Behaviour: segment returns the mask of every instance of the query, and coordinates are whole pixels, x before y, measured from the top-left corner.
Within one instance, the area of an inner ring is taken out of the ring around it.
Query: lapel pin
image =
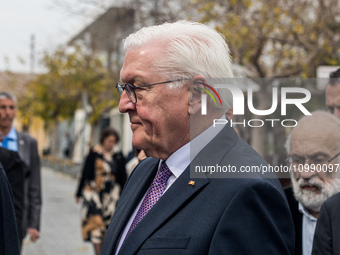
[[[191,181],[193,180],[189,181],[188,185],[194,186],[195,185],[195,181]]]
[[[20,145],[24,145],[24,140],[20,140],[19,143]]]

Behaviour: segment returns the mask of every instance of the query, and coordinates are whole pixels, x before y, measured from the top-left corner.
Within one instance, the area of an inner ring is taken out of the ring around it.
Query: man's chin
[[[136,133],[138,132],[134,132],[132,138],[132,143],[134,147],[139,149],[141,150],[145,150],[146,145],[147,143],[145,139],[139,134]]]
[[[336,179],[333,179],[332,182],[327,183],[322,187],[318,187],[314,185],[305,185],[301,187],[296,181],[293,181],[293,187],[295,196],[297,200],[298,201],[305,207],[311,211],[315,212],[319,212],[320,208],[324,201],[325,201],[331,196],[340,191],[340,180]]]
[[[297,200],[305,207],[311,211],[316,212],[318,212],[319,211],[322,204],[327,198],[328,197],[327,195],[322,193],[318,193],[308,190],[303,190],[302,188],[301,193],[297,194],[296,195]]]

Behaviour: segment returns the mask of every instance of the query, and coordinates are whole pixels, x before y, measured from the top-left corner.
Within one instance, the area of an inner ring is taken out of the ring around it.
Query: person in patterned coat
[[[115,205],[118,200],[120,192],[124,186],[127,178],[125,167],[125,160],[122,153],[115,150],[115,146],[119,140],[119,136],[116,130],[109,127],[102,131],[100,140],[100,144],[95,145],[90,151],[86,159],[76,194],[76,202],[79,204],[81,197],[83,201],[82,206],[82,236],[84,241],[92,241],[96,255],[100,254],[101,246],[112,216],[115,210]]]

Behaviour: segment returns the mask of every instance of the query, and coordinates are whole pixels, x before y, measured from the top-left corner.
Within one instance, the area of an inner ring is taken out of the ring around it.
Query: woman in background
[[[85,241],[91,241],[94,246],[95,254],[99,255],[101,250],[102,243],[118,200],[121,189],[123,188],[127,178],[125,167],[125,160],[121,152],[115,151],[115,146],[119,140],[119,135],[115,129],[108,127],[101,132],[100,144],[94,146],[90,151],[86,159],[76,195],[76,202],[79,203],[81,197],[83,199],[82,214],[82,236]],[[120,190],[117,185],[119,183]]]

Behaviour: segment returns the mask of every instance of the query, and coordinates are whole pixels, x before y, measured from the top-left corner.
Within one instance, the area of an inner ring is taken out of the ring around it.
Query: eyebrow
[[[313,154],[310,156],[315,156],[313,157],[320,156],[330,156],[326,153],[322,152],[318,152]]]
[[[144,81],[144,78],[142,76],[138,75],[133,75],[135,76],[129,77],[123,81],[122,79],[120,80],[124,83],[131,83],[129,84],[137,82],[141,80]]]
[[[1,108],[8,108],[6,107],[10,108],[14,108],[13,109],[17,106],[13,105],[0,105]]]
[[[329,154],[322,152],[318,152],[311,154],[307,154],[308,157],[326,156],[325,157],[329,156]],[[306,158],[305,157],[304,155],[295,154],[290,155],[293,157],[293,156],[302,158]]]
[[[127,79],[127,82],[123,84],[125,84],[128,83],[132,85],[132,86],[137,88],[141,86],[149,84],[150,83],[146,82],[144,78],[140,76],[136,76],[130,79]],[[135,83],[141,83],[141,85],[137,86],[136,87]]]

